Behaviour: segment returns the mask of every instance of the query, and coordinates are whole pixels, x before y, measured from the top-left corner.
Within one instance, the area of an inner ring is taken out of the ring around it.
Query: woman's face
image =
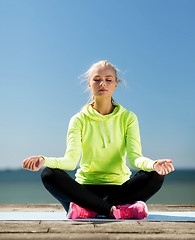
[[[91,90],[94,97],[102,98],[109,97],[111,98],[115,89],[117,88],[118,83],[116,80],[116,76],[114,70],[109,66],[97,66],[93,71],[89,77],[88,85]]]

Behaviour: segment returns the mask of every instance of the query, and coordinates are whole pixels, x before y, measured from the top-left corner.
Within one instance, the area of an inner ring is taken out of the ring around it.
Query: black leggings
[[[70,202],[73,202],[81,206],[81,207],[89,209],[97,213],[102,215],[109,216],[111,207],[114,205],[132,204],[133,203],[140,200],[145,202],[151,197],[160,189],[162,185],[164,180],[164,176],[160,175],[154,171],[150,172],[140,171],[133,177],[121,185],[82,185],[78,183],[67,174],[64,170],[58,169],[54,169],[46,167],[43,171],[41,175],[42,181],[46,189],[62,204],[66,211],[68,211]]]

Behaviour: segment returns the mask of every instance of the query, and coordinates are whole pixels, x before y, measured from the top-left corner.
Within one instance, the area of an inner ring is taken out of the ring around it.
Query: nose
[[[101,86],[106,86],[106,82],[102,80],[100,83]]]

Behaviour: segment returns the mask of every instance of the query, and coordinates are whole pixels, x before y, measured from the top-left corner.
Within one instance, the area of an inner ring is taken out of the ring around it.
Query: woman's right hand
[[[24,160],[23,163],[23,168],[33,171],[37,171],[40,170],[40,169],[43,165],[45,161],[43,157],[37,156],[33,156],[31,157],[30,157]]]

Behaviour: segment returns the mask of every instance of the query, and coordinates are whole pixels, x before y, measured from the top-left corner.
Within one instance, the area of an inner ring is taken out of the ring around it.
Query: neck
[[[92,105],[94,109],[100,113],[100,114],[105,115],[112,113],[114,109],[114,105],[113,107],[110,97],[109,99],[94,99],[94,101]]]

